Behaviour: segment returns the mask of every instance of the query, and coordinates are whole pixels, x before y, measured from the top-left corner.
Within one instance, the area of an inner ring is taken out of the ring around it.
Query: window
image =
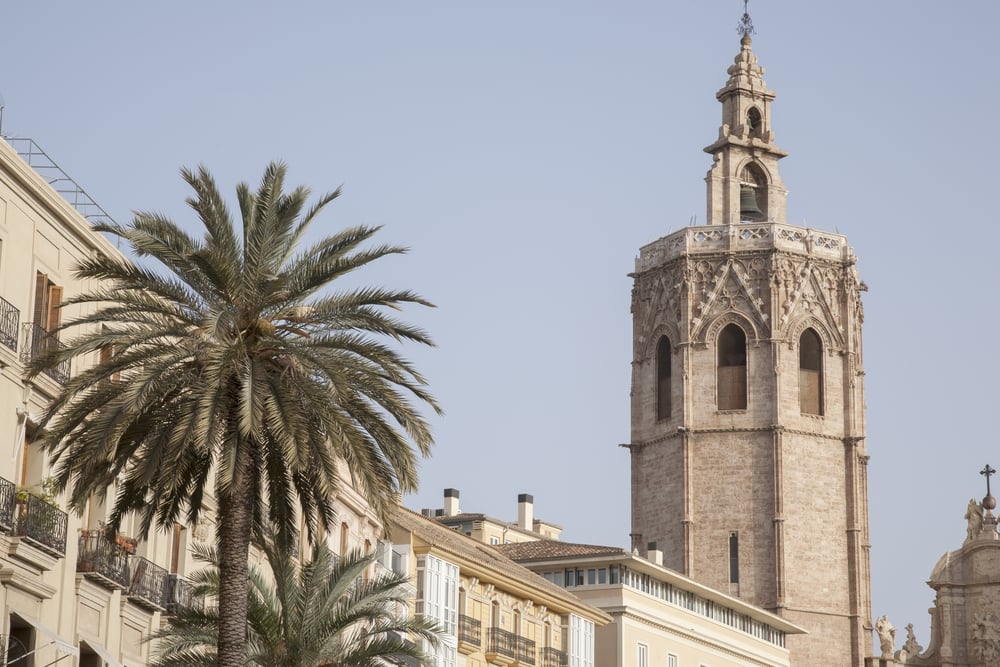
[[[442,627],[444,634],[452,638],[457,638],[458,582],[458,567],[436,557],[427,555],[418,562],[418,581],[422,584],[418,596],[423,602],[423,615],[438,622]]]
[[[175,522],[173,526],[171,546],[170,565],[170,574],[178,574],[181,570],[181,559],[184,553],[183,545],[185,541],[184,528],[182,524]]]
[[[346,556],[348,549],[349,528],[345,521],[341,524],[340,539],[340,549],[339,553],[341,557]]]
[[[755,107],[751,107],[747,113],[747,126],[751,136],[756,137],[762,137],[763,123],[760,111]]]
[[[799,342],[799,391],[800,411],[805,414],[823,416],[822,342],[819,336],[813,329],[809,328],[801,334]]]
[[[636,663],[637,667],[648,667],[648,646],[639,642],[637,645],[636,659]]]
[[[672,358],[671,345],[669,339],[665,336],[660,338],[657,348],[656,356],[657,372],[657,419],[668,419],[671,415],[671,374]]]
[[[678,667],[678,656],[674,654],[668,654],[667,659],[667,667]]]
[[[747,353],[746,336],[743,330],[735,324],[729,324],[720,333],[717,343],[717,398],[719,410],[742,410],[747,408]]]
[[[739,584],[739,541],[738,532],[734,531],[729,533],[729,578],[730,584]]]
[[[48,332],[58,328],[61,322],[59,306],[62,301],[63,293],[63,288],[50,281],[48,275],[40,272],[36,272],[36,287],[34,305],[34,324]]]
[[[594,667],[594,623],[572,614],[569,617],[569,626],[568,630],[569,640],[568,645],[569,651],[569,667]]]

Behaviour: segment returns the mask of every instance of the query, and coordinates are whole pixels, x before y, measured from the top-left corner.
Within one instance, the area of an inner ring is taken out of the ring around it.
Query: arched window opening
[[[747,113],[747,126],[751,137],[761,137],[763,130],[763,121],[760,111],[755,107],[751,107]]]
[[[717,343],[718,352],[717,369],[717,401],[719,410],[739,410],[747,408],[747,353],[745,332],[735,324],[729,324],[720,333]]]
[[[657,418],[661,420],[671,417],[671,379],[672,353],[670,340],[665,336],[660,338],[657,348],[656,360],[657,368]]]
[[[799,389],[800,411],[805,414],[823,415],[823,386],[822,363],[822,342],[818,334],[812,329],[807,329],[800,335],[799,348]]]
[[[753,221],[768,220],[768,180],[762,169],[754,163],[750,163],[743,168],[740,178],[740,220]]]

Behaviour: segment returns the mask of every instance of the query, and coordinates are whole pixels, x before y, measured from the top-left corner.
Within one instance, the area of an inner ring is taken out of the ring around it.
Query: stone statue
[[[924,648],[916,641],[912,623],[906,625],[906,632],[907,638],[901,650],[896,652],[896,661],[905,663],[909,657],[918,655]]]
[[[896,630],[884,613],[877,621],[875,627],[877,633],[879,637],[881,653],[881,658],[886,659],[892,659],[895,645],[895,632]]]
[[[980,534],[983,522],[982,507],[973,497],[969,502],[966,512],[964,516],[968,523],[967,528],[967,540],[972,540]]]

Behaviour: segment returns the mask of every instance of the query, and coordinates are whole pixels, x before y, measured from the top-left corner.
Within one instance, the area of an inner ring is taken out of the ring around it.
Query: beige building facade
[[[394,517],[391,533],[395,569],[408,575],[415,584],[415,611],[438,621],[444,630],[434,667],[485,667],[489,665],[535,667],[604,667],[594,654],[594,632],[611,620],[608,615],[511,560],[492,547],[422,515],[400,508]]]
[[[787,153],[775,145],[771,108],[775,93],[767,88],[748,35],[743,37],[726,85],[716,94],[723,110],[718,139],[705,149],[714,159],[707,177],[708,225],[685,228],[642,247],[636,262],[632,297],[633,345],[631,456],[632,482],[632,547],[644,554],[653,542],[663,551],[664,565],[700,583],[760,607],[808,631],[788,638],[792,664],[819,667],[861,666],[871,649],[870,585],[861,293],[866,289],[855,270],[856,258],[844,236],[786,224],[785,191],[777,164]]]
[[[618,548],[547,541],[515,543],[497,547],[502,553],[611,616],[612,623],[596,630],[596,664],[602,667],[750,667],[789,667],[789,653],[786,647],[786,637],[803,633],[802,629],[771,613],[705,586],[662,566],[662,553],[654,550],[645,558]]]
[[[68,176],[41,175],[8,143],[0,140],[0,633],[6,638],[6,660],[20,666],[138,667],[150,664],[152,650],[151,635],[181,606],[205,603],[193,596],[185,575],[198,568],[188,549],[194,541],[210,542],[214,537],[210,511],[200,526],[175,525],[172,530],[152,532],[145,541],[137,538],[137,526],[128,518],[114,536],[103,529],[111,506],[95,496],[82,516],[66,513],[62,498],[52,494],[49,462],[33,441],[39,416],[65,380],[85,369],[77,361],[25,382],[24,367],[34,354],[60,342],[52,332],[61,321],[79,315],[79,306],[58,307],[61,302],[95,285],[74,277],[73,268],[79,260],[101,254],[120,257],[115,245],[93,231],[89,220],[48,183],[52,181],[65,189]],[[342,554],[355,547],[376,550],[383,532],[381,524],[361,495],[344,483],[337,500],[338,526],[323,538],[334,552]],[[28,156],[43,155],[33,142],[28,142]],[[260,563],[260,554],[251,554],[251,560]],[[99,352],[89,362],[98,362]]]

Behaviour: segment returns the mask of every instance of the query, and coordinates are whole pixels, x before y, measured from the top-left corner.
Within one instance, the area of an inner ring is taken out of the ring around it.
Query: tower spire
[[[741,42],[740,51],[727,71],[729,76],[726,85],[715,94],[722,106],[722,121],[716,141],[704,150],[714,156],[713,165],[706,178],[708,186],[708,224],[735,224],[747,220],[785,222],[785,206],[786,192],[778,171],[778,161],[788,153],[776,146],[771,124],[771,104],[776,94],[768,89],[763,78],[764,72],[752,50],[750,35],[754,30],[748,11],[748,0],[744,0],[746,9],[740,24]]]

